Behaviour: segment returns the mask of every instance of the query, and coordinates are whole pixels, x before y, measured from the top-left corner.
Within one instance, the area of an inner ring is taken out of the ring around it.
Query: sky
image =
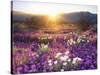
[[[41,2],[43,3],[39,2],[25,1],[14,1],[13,4],[13,10],[15,11],[19,11],[32,14],[46,14],[50,15],[51,13],[51,15],[55,14],[64,13],[76,12],[83,11],[88,11],[92,13],[97,13],[97,6],[93,5],[83,5],[71,4],[67,4],[53,3],[47,3]]]

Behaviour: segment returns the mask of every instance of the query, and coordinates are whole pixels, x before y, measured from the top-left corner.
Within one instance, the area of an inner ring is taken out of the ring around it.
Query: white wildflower
[[[57,64],[58,63],[57,59],[55,62],[54,60],[54,64]]]

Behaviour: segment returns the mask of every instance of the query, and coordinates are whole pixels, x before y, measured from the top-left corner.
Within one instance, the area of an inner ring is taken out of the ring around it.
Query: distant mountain
[[[97,14],[95,14],[88,12],[74,12],[72,13],[67,13],[61,14],[61,20],[66,22],[73,23],[77,23],[81,21],[87,21],[91,23],[92,24],[97,24]]]
[[[18,11],[13,11],[11,12],[12,18],[12,20],[16,22],[16,21],[19,22],[24,22],[28,20],[31,20],[31,18],[38,19],[40,19],[46,15],[37,15],[25,13]]]
[[[89,24],[97,24],[97,14],[89,13],[91,12],[75,12],[71,13],[64,13],[60,15],[60,21],[68,23],[79,23],[81,21],[86,21],[91,23]],[[19,21],[17,22],[23,21],[21,22],[28,20],[26,19],[31,19],[32,17],[36,18],[40,18],[41,20],[41,17],[45,16],[43,15],[34,15],[21,12],[16,11],[12,11],[12,15],[13,21]]]
[[[12,20],[15,21],[20,21],[18,22],[26,21],[26,20],[31,18],[32,16],[32,15],[25,13],[17,11],[13,11],[11,12],[12,18]]]
[[[73,23],[77,23],[84,20],[90,22],[92,24],[97,24],[97,14],[95,14],[88,12],[74,12],[72,13],[64,13],[59,16],[61,16],[60,21],[64,22]],[[31,19],[32,17],[37,18],[38,17],[39,18],[45,16],[43,15],[34,15],[21,12],[16,11],[12,11],[12,15],[13,21],[20,21],[18,22],[22,21],[26,21],[27,19]]]
[[[46,28],[46,27],[48,23],[46,22],[48,18],[46,15],[35,15],[21,12],[17,11],[12,11],[11,13],[12,21],[14,29],[14,31],[25,30],[23,29],[27,30],[36,29],[36,30],[42,28]],[[89,28],[90,27],[91,27],[96,30],[97,26],[97,14],[95,14],[88,12],[75,12],[71,13],[63,13],[59,15],[60,17],[58,22],[62,24],[58,24],[61,25],[69,25],[67,24],[68,22],[70,26],[70,23],[74,25],[78,25],[80,28],[81,29],[85,30]]]

